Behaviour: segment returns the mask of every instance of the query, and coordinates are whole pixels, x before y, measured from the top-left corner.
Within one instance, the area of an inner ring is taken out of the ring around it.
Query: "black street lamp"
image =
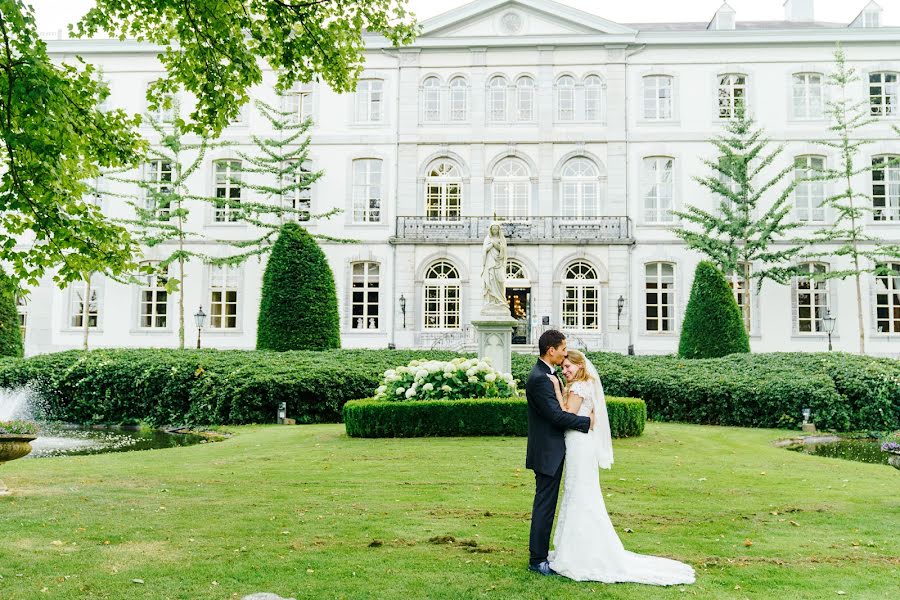
[[[823,326],[828,336],[828,350],[831,351],[832,349],[832,344],[831,337],[835,327],[836,323],[836,318],[831,316],[829,310],[825,307],[823,319],[822,317]]]
[[[407,302],[404,296],[402,294],[399,298],[399,304],[403,318],[403,328],[406,329],[406,306]]]
[[[197,345],[197,349],[201,349],[201,331],[205,323],[205,320],[207,316],[204,312],[201,305],[195,315],[194,314],[195,321],[198,331]]]
[[[624,296],[620,295],[617,301],[617,307],[618,311],[617,316],[617,329],[620,329],[620,318],[624,307],[625,301]]]

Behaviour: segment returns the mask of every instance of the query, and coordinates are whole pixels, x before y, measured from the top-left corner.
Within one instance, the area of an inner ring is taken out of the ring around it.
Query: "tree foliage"
[[[701,261],[696,268],[690,296],[686,310],[679,343],[679,356],[686,358],[716,358],[739,352],[750,352],[748,335],[742,321],[741,313],[725,278],[712,261]]]
[[[0,356],[6,356],[19,357],[23,356],[23,342],[18,320],[18,313],[15,298],[15,294],[11,291],[9,284],[0,288]]]

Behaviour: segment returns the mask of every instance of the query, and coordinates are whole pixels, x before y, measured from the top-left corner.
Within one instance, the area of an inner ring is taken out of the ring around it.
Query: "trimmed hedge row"
[[[343,409],[343,418],[348,436],[372,438],[393,437],[465,436],[527,436],[527,402],[521,398],[487,398],[477,399],[414,401],[376,401],[371,399],[357,400],[346,403]],[[646,406],[639,398],[617,398],[607,396],[607,407],[611,430],[614,437],[631,437],[640,435],[643,431],[647,417]]]

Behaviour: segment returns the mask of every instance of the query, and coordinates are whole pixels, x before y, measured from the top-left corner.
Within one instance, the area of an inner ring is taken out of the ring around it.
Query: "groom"
[[[565,430],[574,429],[587,433],[593,426],[593,417],[578,416],[564,411],[560,406],[549,375],[557,377],[556,368],[567,358],[565,335],[556,330],[546,330],[539,339],[539,349],[540,357],[533,368],[526,384],[528,430],[526,468],[535,471],[536,487],[532,512],[529,547],[530,551],[529,570],[545,575],[554,574],[548,563],[549,543],[558,497],[566,450],[564,435]]]

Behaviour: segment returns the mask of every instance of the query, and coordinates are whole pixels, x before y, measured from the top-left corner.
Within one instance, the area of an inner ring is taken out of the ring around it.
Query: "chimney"
[[[786,0],[784,4],[785,14],[785,20],[791,22],[812,22],[814,19],[814,0]]]

